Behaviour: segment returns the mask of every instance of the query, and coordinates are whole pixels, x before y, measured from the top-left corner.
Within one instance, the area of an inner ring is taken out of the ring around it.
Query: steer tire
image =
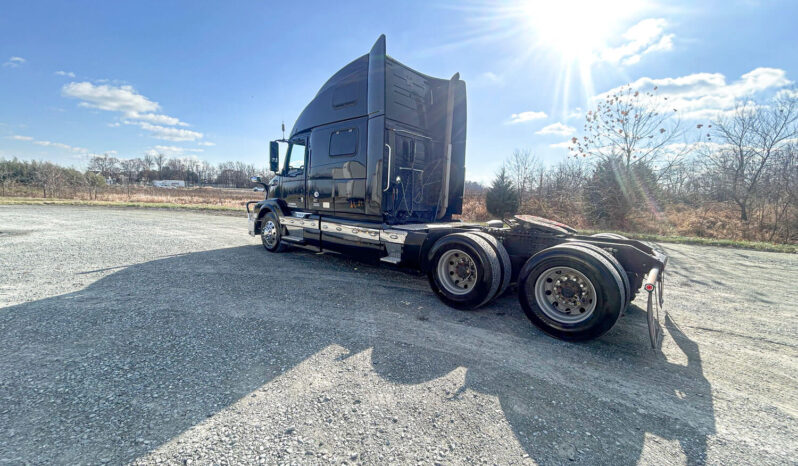
[[[500,262],[502,279],[499,288],[494,296],[489,300],[492,301],[504,294],[510,283],[512,275],[512,265],[509,254],[503,244],[494,236],[482,231],[476,231],[468,233],[480,237],[489,243],[497,255]]]
[[[265,249],[270,252],[277,253],[287,250],[289,247],[286,243],[282,241],[282,228],[276,215],[272,212],[268,212],[262,217],[261,226],[261,237],[262,243]],[[267,230],[267,225],[271,223],[275,228]]]
[[[502,279],[502,267],[498,257],[492,246],[484,239],[476,235],[465,233],[454,233],[445,236],[437,241],[430,250],[427,271],[429,283],[433,291],[445,304],[460,310],[472,310],[484,305],[494,297],[499,289]]]
[[[580,245],[561,244],[541,251],[529,259],[519,272],[519,300],[527,316],[535,325],[548,334],[560,339],[572,341],[584,341],[597,338],[612,328],[627,305],[625,288],[621,276],[611,262],[598,252]],[[584,299],[583,303],[574,307],[566,302],[561,308],[558,301],[560,297],[572,299]],[[559,278],[568,278],[563,286],[558,289]]]

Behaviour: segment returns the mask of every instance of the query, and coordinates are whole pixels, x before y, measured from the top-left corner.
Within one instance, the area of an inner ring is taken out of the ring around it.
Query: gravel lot
[[[437,463],[788,464],[798,459],[798,291],[798,256],[684,245],[664,245],[671,257],[666,292],[665,338],[660,352],[649,349],[644,311],[633,305],[605,338],[586,344],[567,344],[545,336],[527,321],[513,292],[479,312],[461,312],[445,307],[432,294],[424,277],[385,266],[297,251],[272,256],[246,233],[246,219],[187,212],[36,206],[0,206],[0,463],[171,463],[175,464],[292,463]]]

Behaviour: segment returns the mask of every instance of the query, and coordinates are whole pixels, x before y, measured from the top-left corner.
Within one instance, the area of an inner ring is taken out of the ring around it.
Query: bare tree
[[[141,159],[142,163],[146,170],[148,170],[152,169],[152,168],[155,163],[154,157],[150,154],[145,154]]]
[[[61,168],[54,164],[49,162],[40,162],[35,169],[35,176],[37,181],[42,189],[44,198],[51,197],[55,197],[62,185],[63,181],[63,173]]]
[[[787,95],[774,100],[771,105],[758,105],[753,103],[739,104],[731,116],[720,118],[714,125],[715,142],[720,143],[720,148],[708,154],[707,161],[720,178],[723,191],[739,208],[741,220],[747,222],[750,216],[751,205],[757,194],[770,162],[782,151],[787,150],[788,143],[798,135],[798,98]]]
[[[136,179],[138,174],[141,167],[141,161],[138,159],[122,159],[120,163],[121,170],[123,175],[128,197],[129,198],[131,194],[131,185]]]
[[[85,185],[88,191],[90,199],[97,199],[97,192],[99,187],[105,186],[105,179],[100,174],[88,171],[84,175],[85,181]]]
[[[3,159],[0,159],[0,187],[2,187],[2,191],[0,195],[5,196],[6,194],[6,186],[10,183],[12,176],[11,168],[7,162]]]
[[[117,158],[110,156],[107,152],[102,155],[95,155],[89,160],[88,170],[93,171],[100,174],[106,178],[114,178],[118,172],[118,165],[119,161]]]
[[[157,170],[160,176],[162,172],[162,169],[166,161],[166,157],[163,153],[159,153],[153,157],[153,160],[156,166],[157,166]]]
[[[600,159],[619,158],[628,169],[633,164],[646,164],[656,166],[662,174],[666,173],[676,162],[690,150],[690,145],[683,141],[684,134],[679,120],[674,117],[678,110],[667,105],[667,97],[660,97],[656,94],[657,86],[651,91],[642,92],[626,85],[616,92],[608,95],[596,105],[595,109],[587,112],[582,139],[573,136],[569,150],[576,156],[590,156]]]
[[[518,200],[518,205],[523,209],[524,202],[534,182],[535,173],[539,166],[539,162],[529,149],[515,149],[512,155],[507,161],[507,173],[512,181],[517,192]]]

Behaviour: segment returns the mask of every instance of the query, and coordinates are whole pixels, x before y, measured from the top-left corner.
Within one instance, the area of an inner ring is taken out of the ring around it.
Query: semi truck
[[[414,70],[387,55],[385,35],[380,36],[369,52],[344,66],[325,83],[300,114],[288,136],[270,143],[269,168],[275,175],[269,179],[254,176],[251,181],[264,187],[265,199],[246,203],[250,235],[259,235],[264,249],[275,254],[294,247],[363,257],[425,272],[432,290],[447,306],[470,311],[487,305],[513,287],[527,317],[545,333],[564,340],[581,341],[597,338],[611,329],[641,288],[647,293],[648,332],[652,347],[657,347],[661,335],[657,317],[663,302],[663,280],[667,257],[657,245],[609,233],[585,235],[562,223],[528,215],[519,215],[483,223],[467,223],[457,218],[462,212],[465,177],[466,135],[466,84],[456,73],[449,79],[434,78]]]

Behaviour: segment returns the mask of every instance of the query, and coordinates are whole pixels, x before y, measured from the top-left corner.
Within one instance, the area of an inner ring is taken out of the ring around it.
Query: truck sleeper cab
[[[270,143],[270,168],[276,175],[267,182],[257,177],[252,180],[265,186],[266,199],[247,203],[250,235],[260,235],[265,249],[277,253],[291,246],[375,258],[385,262],[425,270],[433,292],[445,303],[459,309],[477,309],[503,294],[511,283],[517,283],[520,302],[531,321],[550,335],[571,341],[596,338],[611,328],[641,286],[648,292],[649,332],[653,346],[657,345],[660,331],[653,310],[662,303],[662,279],[667,257],[655,245],[612,235],[581,236],[573,229],[553,221],[527,216],[489,222],[487,226],[452,220],[461,213],[465,173],[466,104],[465,84],[456,74],[449,80],[425,76],[386,55],[385,37],[381,35],[369,53],[354,60],[332,76],[300,114],[288,138]]]

